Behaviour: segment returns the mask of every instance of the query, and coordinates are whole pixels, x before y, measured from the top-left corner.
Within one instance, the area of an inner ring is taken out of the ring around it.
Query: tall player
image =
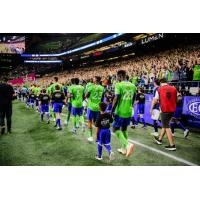
[[[97,118],[99,114],[99,105],[103,98],[104,88],[104,87],[100,85],[101,79],[99,76],[96,76],[94,79],[94,83],[90,85],[87,89],[86,96],[85,96],[88,100],[88,108],[87,112],[88,124],[88,141],[90,142],[94,141],[93,140],[92,134],[93,136],[92,129],[92,120],[95,124]]]
[[[79,125],[79,119],[82,124],[83,131],[85,128],[83,113],[83,104],[84,92],[84,88],[83,86],[79,84],[79,80],[80,79],[76,78],[74,80],[75,85],[71,86],[69,92],[69,96],[71,100],[72,98],[72,113],[73,117],[72,119],[73,123],[73,127],[72,132],[75,133],[77,132],[77,129]]]
[[[120,70],[119,72],[118,70],[117,77],[119,82],[115,84],[115,96],[113,101],[113,105],[111,110],[111,114],[115,113],[114,121],[113,126],[113,131],[116,135],[120,142],[122,146],[123,147],[117,150],[128,158],[132,153],[134,148],[134,145],[130,143],[129,145],[128,140],[128,135],[127,128],[129,125],[131,120],[132,114],[132,108],[135,100],[136,92],[136,86],[133,84],[127,81],[126,77],[126,73],[124,70]]]

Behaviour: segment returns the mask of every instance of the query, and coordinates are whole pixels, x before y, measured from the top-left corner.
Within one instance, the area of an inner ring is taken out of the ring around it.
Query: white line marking
[[[199,166],[196,164],[191,162],[176,156],[170,154],[155,148],[149,146],[141,143],[137,141],[130,139],[128,141],[142,147],[147,149],[149,150],[165,156],[169,158],[173,159],[177,161],[185,164],[191,166]],[[66,114],[62,114],[62,116],[67,116]],[[110,134],[115,135],[113,132]],[[93,127],[95,127],[94,125]]]

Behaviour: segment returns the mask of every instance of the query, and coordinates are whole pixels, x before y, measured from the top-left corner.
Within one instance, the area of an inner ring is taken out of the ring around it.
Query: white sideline
[[[128,141],[132,143],[147,149],[154,152],[158,153],[167,157],[173,159],[177,161],[185,164],[191,166],[199,166],[196,164],[181,158],[174,155],[172,155],[170,154],[155,148],[149,146],[141,143],[135,140],[129,139]],[[67,116],[66,114],[62,114],[62,116]],[[110,134],[115,135],[113,132]]]

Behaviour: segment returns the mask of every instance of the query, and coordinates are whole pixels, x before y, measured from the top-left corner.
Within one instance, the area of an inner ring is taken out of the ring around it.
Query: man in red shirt
[[[177,95],[177,91],[175,87],[167,84],[167,80],[164,78],[160,80],[161,86],[157,91],[153,100],[150,112],[152,113],[152,110],[155,104],[159,101],[161,110],[161,115],[162,129],[159,138],[155,136],[155,140],[157,144],[161,145],[162,143],[162,139],[166,133],[168,138],[169,144],[169,145],[165,147],[167,150],[171,150],[172,151],[176,150],[176,146],[175,145],[174,140],[170,127],[170,121],[173,116],[176,109]]]

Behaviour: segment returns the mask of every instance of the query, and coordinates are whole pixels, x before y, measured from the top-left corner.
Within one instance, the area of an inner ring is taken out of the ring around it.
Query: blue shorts
[[[63,103],[54,103],[53,106],[53,112],[58,113],[62,113],[62,111]]]
[[[36,106],[39,106],[39,100],[40,99],[36,98]]]
[[[111,133],[109,129],[100,129],[98,133],[98,137],[97,140],[98,144],[102,145],[106,145],[110,144],[111,138]]]
[[[97,118],[99,114],[99,111],[93,111],[88,108],[87,111],[87,119],[91,121],[94,120],[92,121],[96,121]]]
[[[35,100],[31,98],[30,99],[30,104],[34,104],[34,102]]]
[[[140,114],[144,114],[145,110],[145,104],[138,104],[137,109],[137,113]]]
[[[112,126],[116,128],[125,127],[129,126],[131,121],[131,117],[129,118],[124,118],[117,116],[116,115],[113,123]]]
[[[71,113],[72,109],[72,104],[70,103],[68,103],[68,112]]]
[[[175,113],[174,114],[174,118],[181,118],[182,116],[182,108],[181,107],[177,107]]]
[[[79,108],[72,107],[72,115],[75,116],[77,115],[82,116],[83,114],[83,107]]]
[[[48,113],[49,111],[49,105],[47,104],[42,104],[40,110],[41,113]]]

